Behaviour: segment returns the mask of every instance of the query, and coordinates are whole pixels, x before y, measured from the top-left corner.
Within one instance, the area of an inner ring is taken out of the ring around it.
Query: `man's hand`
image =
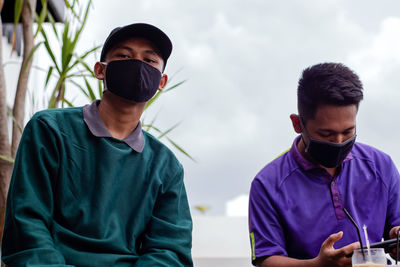
[[[393,238],[397,238],[397,233],[400,228],[400,226],[396,226],[391,229],[389,233],[389,237],[392,239]],[[396,249],[394,249],[390,252],[390,256],[394,259],[396,259]]]
[[[322,245],[319,254],[316,258],[311,259],[303,260],[282,256],[278,256],[276,255],[268,257],[264,261],[257,265],[259,267],[352,267],[351,258],[347,258],[346,256],[352,253],[356,249],[360,247],[359,242],[353,243],[339,249],[334,249],[333,244],[343,237],[343,232],[338,232],[340,233],[333,234],[326,239]]]
[[[351,262],[351,258],[345,256],[352,253],[356,249],[360,247],[360,242],[355,242],[350,244],[339,249],[336,249],[333,247],[334,243],[341,239],[344,233],[340,231],[338,233],[330,235],[323,243],[320,250],[319,254],[316,259],[317,266],[332,267],[339,267],[352,266]]]

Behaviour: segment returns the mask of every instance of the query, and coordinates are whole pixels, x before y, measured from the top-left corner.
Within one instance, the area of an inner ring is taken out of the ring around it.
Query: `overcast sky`
[[[187,80],[185,84],[173,91],[164,95],[146,116],[149,120],[158,113],[156,124],[165,130],[180,121],[180,126],[171,133],[170,137],[195,157],[196,163],[177,152],[177,156],[184,165],[186,186],[191,206],[206,205],[211,207],[207,214],[214,215],[226,214],[228,200],[230,213],[246,213],[246,199],[252,179],[260,169],[282,152],[290,147],[296,135],[292,129],[289,114],[297,113],[296,102],[297,82],[304,68],[322,62],[342,62],[357,72],[364,84],[365,98],[360,107],[357,124],[358,141],[370,144],[390,154],[398,167],[400,164],[400,143],[398,138],[400,106],[400,74],[400,2],[396,0],[369,1],[361,0],[297,0],[290,1],[244,0],[153,0],[123,1],[95,0],[89,16],[89,22],[80,41],[80,49],[84,51],[95,45],[101,45],[114,27],[137,22],[146,22],[156,25],[169,35],[175,47],[165,71],[171,76],[176,73],[171,83]],[[239,203],[236,208],[232,203]]]
[[[165,94],[158,104],[147,115],[148,119],[158,113],[157,125],[165,130],[179,121],[180,125],[170,136],[196,159],[195,163],[176,152],[185,168],[186,185],[191,205],[211,205],[210,214],[225,214],[226,202],[248,193],[251,181],[259,170],[281,152],[290,147],[295,136],[288,116],[296,111],[296,92],[297,82],[302,70],[311,65],[322,62],[342,62],[357,72],[364,84],[365,98],[360,108],[357,124],[358,140],[378,147],[392,156],[396,164],[400,166],[400,143],[398,139],[400,106],[400,82],[400,2],[396,0],[391,1],[337,0],[314,1],[302,0],[295,1],[235,0],[202,1],[172,0],[119,1],[113,4],[105,0],[96,0],[90,14],[88,26],[82,39],[82,45],[101,44],[114,27],[135,22],[146,22],[156,25],[168,34],[173,41],[174,49],[165,72],[170,75],[177,73],[171,82],[188,79],[186,83],[171,93]]]

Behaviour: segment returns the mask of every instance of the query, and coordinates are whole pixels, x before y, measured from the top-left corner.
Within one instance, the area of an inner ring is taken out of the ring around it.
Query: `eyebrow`
[[[115,50],[121,49],[128,50],[132,51],[134,49],[132,49],[128,46],[117,46],[116,45]]]
[[[323,129],[318,129],[318,131],[320,131],[332,133],[338,133],[338,132],[331,129],[325,129],[321,128]],[[353,126],[352,126],[340,132],[344,132],[349,131],[355,129],[355,125]]]
[[[161,53],[160,53],[156,51],[151,49],[150,51],[150,49],[148,50],[143,51],[147,54],[154,56],[155,56],[159,59],[157,60],[162,60],[162,62],[164,62]]]
[[[153,50],[145,50],[144,52],[148,54],[156,55],[158,56],[160,55]]]
[[[162,58],[160,54],[155,51],[151,49],[148,49],[144,51],[144,53],[158,56],[158,57]],[[125,50],[134,51],[131,47],[127,46],[118,46],[114,49],[116,50],[121,49]]]

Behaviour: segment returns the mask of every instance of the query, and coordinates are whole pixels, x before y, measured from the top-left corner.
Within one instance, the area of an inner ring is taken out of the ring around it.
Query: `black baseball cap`
[[[142,37],[147,39],[151,41],[159,50],[164,61],[164,66],[165,66],[170,55],[172,50],[172,45],[171,41],[167,35],[162,31],[158,28],[152,25],[144,23],[136,23],[128,25],[122,27],[118,27],[112,30],[105,42],[102,49],[100,61],[104,61],[107,53],[113,46],[129,38],[134,37]]]

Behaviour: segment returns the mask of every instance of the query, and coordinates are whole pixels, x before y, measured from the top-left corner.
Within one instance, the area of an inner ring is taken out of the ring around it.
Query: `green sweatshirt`
[[[144,131],[145,146],[141,154],[136,152],[124,142],[111,137],[105,138],[95,137],[89,130],[82,117],[82,108],[69,108],[43,111],[36,113],[25,128],[16,158],[7,201],[6,215],[2,248],[2,260],[9,266],[183,266],[192,266],[191,251],[191,237],[192,225],[186,193],[183,181],[183,168],[170,150],[149,134]]]

